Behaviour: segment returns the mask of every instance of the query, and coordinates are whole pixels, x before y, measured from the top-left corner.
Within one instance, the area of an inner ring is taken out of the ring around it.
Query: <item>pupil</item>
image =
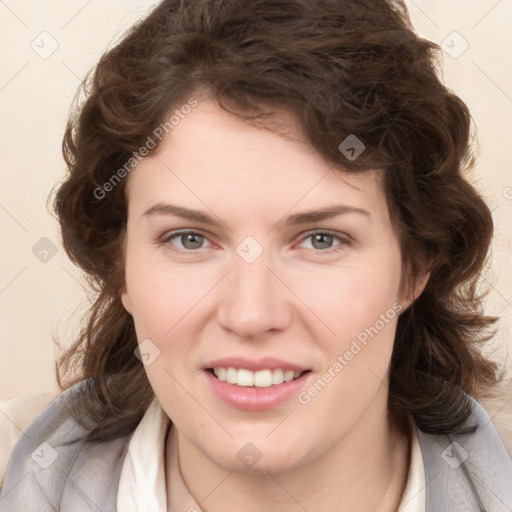
[[[191,234],[185,234],[187,235],[182,235],[182,242],[184,247],[188,249],[193,249],[200,248],[202,244],[203,235]]]
[[[330,248],[330,247],[332,243],[332,238],[334,238],[330,235],[320,234],[318,234],[313,236],[313,246],[317,249],[323,249]],[[317,246],[316,242],[319,242],[321,246],[323,243],[323,246],[319,247]]]

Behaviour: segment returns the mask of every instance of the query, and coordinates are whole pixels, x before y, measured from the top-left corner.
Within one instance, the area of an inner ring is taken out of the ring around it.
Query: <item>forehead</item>
[[[377,210],[384,205],[382,174],[378,169],[356,173],[333,168],[306,140],[298,124],[290,114],[281,111],[270,123],[248,122],[223,110],[213,101],[203,100],[166,135],[156,153],[140,162],[128,179],[128,198],[130,206],[143,207],[170,197],[180,197],[187,202],[204,207],[208,201],[223,202],[225,206],[231,205],[240,209],[261,207],[290,210],[297,204],[303,208],[343,201],[352,202],[354,207],[365,205]]]

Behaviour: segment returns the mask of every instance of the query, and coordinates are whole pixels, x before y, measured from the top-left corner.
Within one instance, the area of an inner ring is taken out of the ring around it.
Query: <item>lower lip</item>
[[[205,371],[208,381],[214,392],[222,401],[235,408],[250,411],[262,411],[276,407],[284,403],[292,397],[298,394],[310,372],[306,372],[298,378],[288,382],[264,388],[254,387],[244,387],[231,384],[227,382],[218,380],[210,371]]]

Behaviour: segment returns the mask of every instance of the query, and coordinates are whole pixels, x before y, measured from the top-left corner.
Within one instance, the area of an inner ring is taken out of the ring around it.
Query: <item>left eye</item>
[[[327,232],[315,232],[307,235],[303,238],[301,244],[308,240],[312,240],[309,248],[319,251],[326,252],[331,252],[325,249],[328,249],[349,243],[348,241],[335,234]],[[337,243],[333,242],[337,241]]]

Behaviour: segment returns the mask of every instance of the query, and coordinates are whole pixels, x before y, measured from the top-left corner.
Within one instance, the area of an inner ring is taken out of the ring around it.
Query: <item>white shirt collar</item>
[[[170,420],[156,397],[148,409],[134,432],[129,444],[128,450],[123,465],[120,478],[117,501],[117,509],[124,512],[154,512],[167,510],[165,478],[165,444]]]
[[[425,512],[426,508],[426,482],[424,462],[416,426],[414,424],[413,428],[411,444],[411,459],[409,469],[409,473],[407,482],[402,499],[398,508],[398,512]]]

